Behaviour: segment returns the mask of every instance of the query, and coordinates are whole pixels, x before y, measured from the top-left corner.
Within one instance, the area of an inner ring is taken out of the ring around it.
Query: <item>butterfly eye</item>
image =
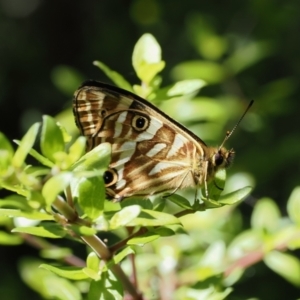
[[[135,130],[139,131],[143,131],[148,128],[149,124],[149,119],[144,116],[139,115],[135,115],[132,120],[132,125]]]
[[[118,179],[118,175],[116,171],[113,169],[109,169],[105,171],[103,175],[104,182],[106,186],[107,187],[108,187],[116,183]]]
[[[107,110],[103,109],[101,110],[99,115],[101,116],[99,117],[103,117],[102,118],[106,116],[106,111]]]
[[[224,159],[223,155],[219,152],[215,154],[214,161],[216,166],[219,166],[223,163]]]

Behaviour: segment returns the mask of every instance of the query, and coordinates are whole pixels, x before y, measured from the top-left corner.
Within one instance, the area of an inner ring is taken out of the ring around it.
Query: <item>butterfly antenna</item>
[[[238,121],[231,131],[227,131],[226,134],[226,135],[220,147],[219,146],[219,151],[222,148],[225,143],[233,133],[236,129],[240,123],[243,119],[246,114],[254,102],[254,100],[251,100],[251,101],[246,109],[243,114]]]

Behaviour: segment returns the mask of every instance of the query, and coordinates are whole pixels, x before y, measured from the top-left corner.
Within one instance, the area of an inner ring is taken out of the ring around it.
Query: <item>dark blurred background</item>
[[[64,111],[63,118],[72,122],[71,105],[72,94],[81,81],[91,78],[109,82],[103,73],[91,63],[95,60],[99,60],[120,73],[131,83],[139,83],[131,65],[131,55],[135,42],[146,32],[153,34],[160,43],[167,66],[162,74],[164,86],[180,79],[192,78],[192,71],[178,64],[198,61],[218,64],[228,72],[216,80],[208,77],[209,85],[201,91],[200,95],[215,98],[222,96],[235,100],[241,112],[250,100],[254,99],[255,103],[245,123],[233,136],[229,144],[235,148],[238,157],[232,171],[247,175],[255,188],[250,199],[241,206],[246,220],[256,200],[263,196],[272,197],[284,212],[287,200],[292,190],[299,182],[300,124],[299,120],[300,102],[299,80],[300,74],[300,0],[290,0],[198,1],[192,0],[178,1],[170,0],[76,1],[66,0],[56,1],[34,0],[0,0],[0,129],[10,139],[20,139],[32,123],[40,121],[43,114],[55,116]],[[21,248],[1,247],[0,268],[8,271],[10,262],[13,266]],[[7,276],[1,271],[0,288],[1,294],[5,293],[9,283],[14,282],[20,291],[27,288],[20,283],[16,270],[12,269]],[[275,274],[268,278],[285,288],[285,282]],[[10,290],[10,299],[18,299],[19,292]],[[246,296],[251,295],[251,288],[244,286],[242,292]],[[288,285],[289,293],[296,295],[297,290]],[[33,251],[25,246],[24,252]],[[228,126],[232,127],[234,122],[230,120]],[[69,81],[69,85],[64,85],[64,80]]]

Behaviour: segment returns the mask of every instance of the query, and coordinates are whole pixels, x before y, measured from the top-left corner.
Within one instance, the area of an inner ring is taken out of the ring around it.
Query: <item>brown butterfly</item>
[[[223,148],[208,147],[202,140],[183,126],[175,121],[146,100],[128,91],[101,82],[89,80],[83,83],[74,95],[73,109],[76,123],[80,131],[87,139],[87,152],[101,143],[107,142],[112,145],[112,154],[109,168],[104,175],[107,196],[120,202],[124,198],[132,196],[147,196],[169,191],[173,192],[188,187],[204,187],[207,192],[207,185],[214,177],[217,171],[229,167],[234,157],[234,151]],[[228,133],[222,145],[236,128],[237,124],[232,131]]]

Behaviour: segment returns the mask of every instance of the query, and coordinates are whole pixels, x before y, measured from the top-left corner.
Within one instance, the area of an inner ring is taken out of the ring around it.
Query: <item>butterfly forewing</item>
[[[112,154],[110,168],[105,175],[106,188],[108,196],[118,200],[131,196],[146,196],[196,185],[202,185],[207,182],[216,170],[211,161],[217,149],[208,148],[203,141],[159,110],[147,101],[129,92],[95,81],[91,81],[84,84],[75,93],[73,106],[76,123],[82,133],[87,139],[87,151],[101,143],[107,142],[112,145]]]

